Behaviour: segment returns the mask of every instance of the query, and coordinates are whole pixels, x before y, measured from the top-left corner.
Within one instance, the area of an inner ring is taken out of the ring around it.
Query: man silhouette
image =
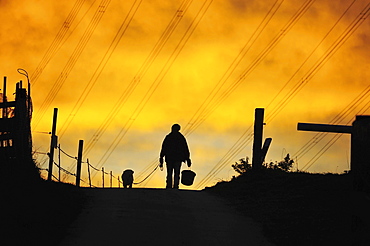
[[[161,170],[163,169],[163,159],[165,156],[166,167],[167,171],[166,184],[166,189],[179,189],[180,171],[182,162],[186,162],[189,168],[191,165],[190,154],[186,139],[180,132],[180,125],[174,124],[171,129],[171,131],[165,138],[162,144],[159,161]]]

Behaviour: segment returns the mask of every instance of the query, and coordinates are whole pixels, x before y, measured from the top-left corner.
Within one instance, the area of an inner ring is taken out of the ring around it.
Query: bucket
[[[190,186],[193,184],[195,176],[196,176],[196,173],[190,170],[183,170],[181,173],[181,182],[183,185]]]

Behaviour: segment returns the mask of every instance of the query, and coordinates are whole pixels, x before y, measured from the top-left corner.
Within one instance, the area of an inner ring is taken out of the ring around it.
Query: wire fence
[[[91,170],[98,171],[96,172],[101,172],[102,183],[101,187],[104,188],[106,187],[106,178],[108,175],[108,180],[109,184],[108,185],[111,189],[113,186],[113,180],[117,181],[118,187],[119,188],[123,187],[123,183],[121,179],[120,180],[120,175],[115,176],[112,171],[109,172],[105,171],[104,166],[100,169],[96,168],[95,166],[90,163],[89,159],[86,160],[88,161],[81,161],[81,163],[87,164],[86,167],[87,167],[88,177],[88,181],[85,180],[81,178],[79,179],[88,187],[96,188],[99,187],[92,184],[91,174]],[[61,173],[61,172],[68,176],[72,176],[77,179],[78,179],[78,175],[77,174],[66,169],[61,166],[60,156],[59,159],[59,163],[53,161],[54,166],[56,166],[58,171],[58,177],[53,174],[51,174],[53,179],[58,182],[62,182]],[[67,157],[76,161],[78,161],[78,157],[69,154],[58,145],[57,148],[59,151]],[[44,171],[49,172],[49,168],[40,168],[41,171]],[[43,154],[47,154],[50,159],[49,153],[40,153]],[[139,183],[134,183],[137,184]]]

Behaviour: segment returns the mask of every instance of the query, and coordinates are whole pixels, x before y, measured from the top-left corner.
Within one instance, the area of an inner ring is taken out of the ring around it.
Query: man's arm
[[[187,166],[190,167],[192,163],[190,157],[190,151],[185,137],[183,137],[184,145],[184,153],[186,160]]]
[[[160,157],[159,159],[161,169],[163,166],[163,162],[164,162],[163,158],[166,154],[167,144],[167,135],[163,141],[160,153]]]

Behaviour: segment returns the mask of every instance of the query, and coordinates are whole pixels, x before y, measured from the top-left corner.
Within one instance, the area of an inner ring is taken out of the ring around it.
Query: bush
[[[236,163],[232,165],[233,170],[240,174],[246,173],[247,171],[252,169],[252,165],[253,164],[249,163],[249,159],[247,156],[245,159],[243,158],[239,160],[239,164],[238,162],[234,162]]]
[[[281,171],[287,172],[291,170],[293,166],[294,161],[290,159],[290,155],[288,153],[287,155],[282,161],[278,162],[271,162],[268,164],[262,165],[262,168],[278,170],[283,170]],[[236,163],[232,165],[232,167],[237,173],[242,174],[246,173],[247,171],[252,170],[252,165],[253,164],[249,163],[249,159],[247,156],[245,159],[243,158],[238,161],[240,162],[234,162]]]

